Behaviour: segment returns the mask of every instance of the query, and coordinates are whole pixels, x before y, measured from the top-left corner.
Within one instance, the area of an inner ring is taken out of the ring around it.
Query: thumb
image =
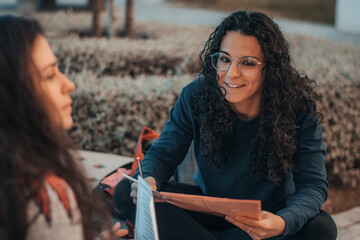
[[[144,179],[149,185],[153,190],[157,190],[156,181],[154,177],[148,177]]]

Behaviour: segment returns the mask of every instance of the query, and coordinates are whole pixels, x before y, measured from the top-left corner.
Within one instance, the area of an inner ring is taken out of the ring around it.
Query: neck
[[[259,112],[247,114],[238,113],[236,112],[237,117],[242,120],[245,121],[250,121],[256,118],[259,114]]]
[[[259,115],[260,111],[260,98],[259,101],[253,101],[249,103],[237,104],[235,103],[231,104],[231,107],[235,113],[238,118],[244,121],[249,121],[255,118]]]

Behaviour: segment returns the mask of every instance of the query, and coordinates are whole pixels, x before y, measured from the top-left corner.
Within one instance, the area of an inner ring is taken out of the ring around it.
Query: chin
[[[73,121],[71,117],[70,119],[65,119],[67,120],[63,121],[62,128],[63,126],[63,130],[67,131],[67,130],[71,129],[72,125],[73,125]]]
[[[234,97],[228,96],[227,95],[226,99],[229,103],[233,103],[233,104],[242,102],[244,99],[244,98],[237,96],[232,96]]]

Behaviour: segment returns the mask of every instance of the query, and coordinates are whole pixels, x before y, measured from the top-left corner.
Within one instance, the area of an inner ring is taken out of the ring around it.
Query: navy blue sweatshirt
[[[286,198],[287,206],[276,213],[285,220],[286,226],[283,237],[296,233],[308,220],[316,215],[327,197],[327,188],[328,184],[326,180],[325,159],[326,150],[324,145],[321,126],[312,119],[305,116],[299,116],[295,121],[299,127],[295,135],[297,150],[293,156],[297,171],[290,174],[279,184],[266,184],[260,180],[249,179],[250,167],[249,167],[251,143],[256,134],[256,125],[258,118],[249,121],[235,120],[233,134],[228,142],[228,148],[230,155],[221,173],[213,170],[209,170],[200,153],[201,147],[199,129],[194,120],[191,109],[193,98],[199,85],[203,81],[198,79],[184,87],[175,106],[171,109],[168,120],[159,138],[147,153],[142,163],[142,169],[145,177],[152,176],[156,179],[158,188],[164,184],[173,174],[175,169],[183,160],[192,141],[194,141],[194,150],[198,166],[198,169],[194,176],[194,180],[202,190],[204,195],[238,199],[248,199],[261,200],[263,210],[272,211],[277,204]]]

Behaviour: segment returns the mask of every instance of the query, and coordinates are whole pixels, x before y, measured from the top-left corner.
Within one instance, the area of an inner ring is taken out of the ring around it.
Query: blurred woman
[[[73,123],[70,93],[75,89],[75,85],[59,71],[56,59],[39,25],[36,21],[8,15],[0,17],[0,239],[93,239],[99,235],[100,224],[110,223],[110,218],[99,201],[92,196],[87,184],[83,173],[74,159],[74,147],[63,131],[70,129]],[[120,224],[116,224],[112,232],[113,237],[127,235],[127,230],[117,231]],[[110,231],[101,235],[105,238],[111,236]]]

